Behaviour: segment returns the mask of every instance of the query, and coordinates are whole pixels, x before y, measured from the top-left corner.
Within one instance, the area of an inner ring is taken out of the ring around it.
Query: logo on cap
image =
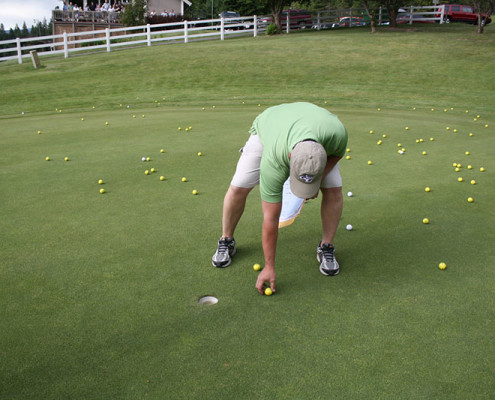
[[[314,179],[314,175],[304,174],[299,176],[299,180],[300,180],[308,184],[308,183],[312,183]]]

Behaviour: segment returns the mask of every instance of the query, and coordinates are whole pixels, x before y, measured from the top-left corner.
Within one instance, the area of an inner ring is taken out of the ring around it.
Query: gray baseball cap
[[[322,176],[327,160],[327,155],[323,146],[317,142],[311,141],[303,141],[296,144],[291,152],[290,163],[290,188],[294,195],[300,198],[305,199],[314,197],[318,192],[322,178]]]

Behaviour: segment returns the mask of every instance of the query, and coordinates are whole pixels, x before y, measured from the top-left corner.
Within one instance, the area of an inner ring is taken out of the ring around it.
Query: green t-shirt
[[[321,144],[325,149],[328,156],[344,156],[347,143],[347,131],[338,118],[327,110],[310,103],[302,102],[284,104],[268,108],[255,119],[249,133],[258,135],[263,145],[263,153],[260,168],[260,186],[261,198],[265,201],[272,203],[281,202],[282,198],[283,185],[289,176],[290,169],[289,154],[297,143],[306,139],[311,139]]]

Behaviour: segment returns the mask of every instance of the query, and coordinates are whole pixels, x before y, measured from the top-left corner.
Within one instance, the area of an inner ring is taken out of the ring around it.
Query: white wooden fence
[[[227,18],[193,21],[189,21],[119,28],[109,28],[87,32],[67,33],[56,35],[0,41],[0,57],[0,61],[17,59],[19,64],[22,64],[24,58],[30,57],[30,51],[36,50],[40,56],[62,54],[67,58],[72,53],[104,49],[109,53],[113,49],[128,46],[145,45],[150,46],[154,43],[161,42],[187,42],[196,40],[217,39],[224,40],[229,36],[251,35],[255,38],[259,32],[264,31],[266,27],[258,27],[257,16],[245,17]]]

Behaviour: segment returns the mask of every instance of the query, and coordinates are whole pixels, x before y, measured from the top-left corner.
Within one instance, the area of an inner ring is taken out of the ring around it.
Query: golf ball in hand
[[[353,227],[351,224],[347,224],[346,227],[347,230],[350,231],[354,228]]]

